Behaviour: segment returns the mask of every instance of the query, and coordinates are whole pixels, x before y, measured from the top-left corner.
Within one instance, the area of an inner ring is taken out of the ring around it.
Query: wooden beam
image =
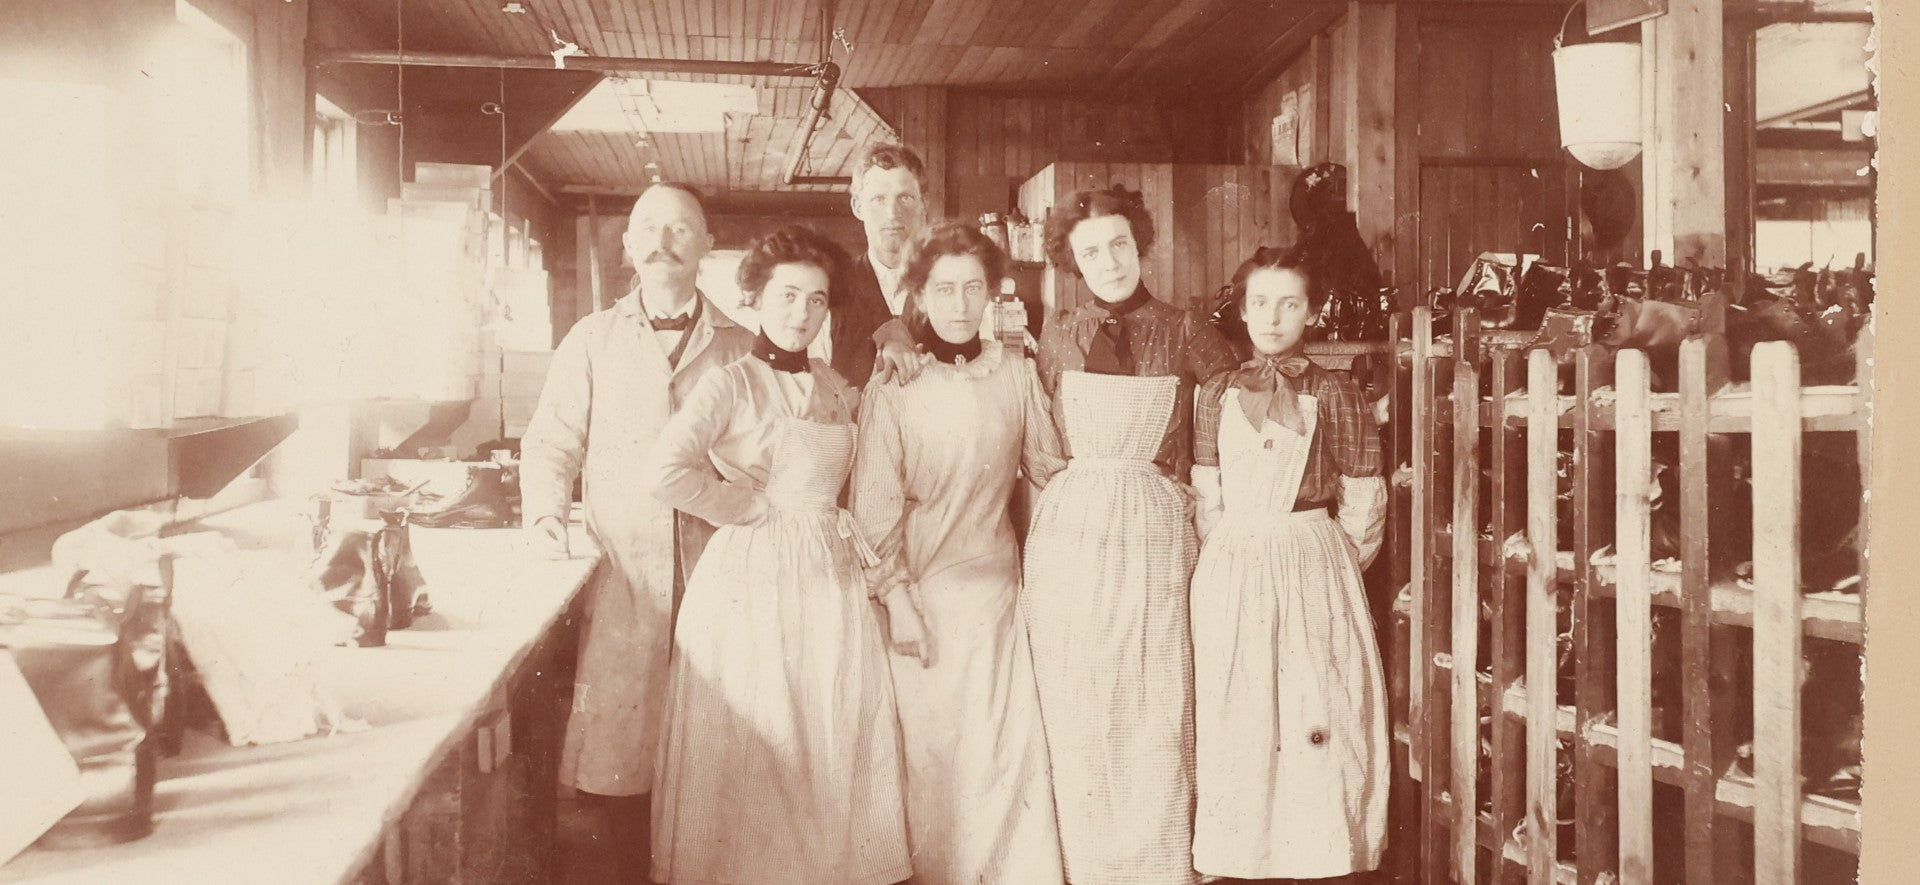
[[[548,55],[521,56],[469,53],[385,50],[348,50],[330,49],[314,52],[311,63],[318,65],[387,65],[529,69],[558,69],[607,73],[667,73],[812,78],[817,73],[812,63],[759,62],[625,57],[573,56],[565,58],[563,67]]]
[[[1787,113],[1776,115],[1767,119],[1758,121],[1757,126],[1763,128],[1777,127],[1787,123],[1857,107],[1871,107],[1873,103],[1873,95],[1871,90],[1861,90]]]
[[[816,215],[849,213],[847,195],[841,192],[728,191],[717,193],[705,193],[704,200],[709,214],[764,215]],[[586,196],[604,213],[637,197],[648,188],[638,185],[563,185],[559,190],[562,195]],[[617,198],[611,203],[605,198]]]
[[[524,180],[551,205],[558,206],[559,202],[553,194],[526,169],[515,162],[508,167],[520,173]]]
[[[1762,186],[1872,187],[1872,175],[1862,175],[1861,171],[1871,168],[1872,148],[1863,146],[1832,149],[1762,148],[1756,152],[1753,168],[1755,184]]]
[[[1268,59],[1265,63],[1258,65],[1233,93],[1243,99],[1275,79],[1310,51],[1315,41],[1337,22],[1345,12],[1344,8],[1329,5],[1312,9],[1284,31],[1257,57]],[[1316,102],[1323,100],[1316,94]]]
[[[491,180],[497,181],[504,175],[507,169],[514,166],[539,137],[548,131],[597,87],[601,80],[594,80],[553,112],[517,146],[493,173]],[[547,198],[552,201],[551,194]],[[532,181],[530,175],[527,180]],[[542,194],[546,193],[542,187]],[[535,186],[540,187],[536,181]]]

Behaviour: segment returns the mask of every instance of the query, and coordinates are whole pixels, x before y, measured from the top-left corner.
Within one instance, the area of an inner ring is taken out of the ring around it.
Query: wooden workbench
[[[471,857],[430,857],[466,842],[485,842],[494,826],[460,820],[478,808],[516,801],[485,773],[513,769],[522,784],[552,767],[488,749],[498,740],[522,749],[540,722],[508,721],[509,710],[520,715],[527,697],[562,698],[566,687],[539,683],[553,670],[569,669],[554,653],[556,635],[570,629],[569,614],[597,559],[576,523],[573,560],[548,561],[521,547],[515,530],[414,530],[414,548],[430,587],[435,612],[411,629],[391,632],[387,648],[329,650],[326,678],[350,716],[371,724],[370,730],[261,747],[232,747],[206,733],[190,732],[180,755],[161,763],[153,834],[128,844],[85,850],[30,849],[0,868],[0,882],[117,883],[148,881],[220,882],[226,885],[480,880]],[[209,526],[266,546],[301,530],[301,522],[288,505],[269,502],[208,520]],[[483,846],[482,863],[503,866],[501,846]]]

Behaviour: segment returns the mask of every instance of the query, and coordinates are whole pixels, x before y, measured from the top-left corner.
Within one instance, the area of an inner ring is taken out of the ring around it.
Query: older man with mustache
[[[641,463],[660,429],[705,373],[748,352],[753,337],[695,289],[700,261],[712,247],[701,196],[690,186],[667,182],[652,186],[634,203],[623,244],[637,271],[633,288],[610,308],[582,318],[555,351],[538,407],[521,443],[524,522],[534,542],[554,555],[568,555],[566,527],[573,479],[582,476],[587,530],[606,555],[589,590],[571,716],[563,748],[562,775],[580,791],[593,796],[610,823],[609,840],[628,879],[645,882],[648,864],[650,796],[664,703],[673,614],[681,588],[714,528],[648,496]]]

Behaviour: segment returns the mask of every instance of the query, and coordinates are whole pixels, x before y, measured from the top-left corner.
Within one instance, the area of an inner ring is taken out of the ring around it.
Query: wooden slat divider
[[[1524,668],[1525,620],[1525,576],[1505,567],[1493,570],[1490,630],[1493,678],[1491,689],[1496,699],[1517,684]],[[1490,784],[1494,830],[1504,839],[1524,816],[1525,788],[1524,722],[1509,717],[1495,716],[1492,723]],[[1524,488],[1524,444],[1518,433],[1500,423],[1489,427],[1490,514],[1495,557],[1503,557],[1506,539],[1518,528],[1524,531],[1525,509],[1510,506],[1516,472]],[[1496,402],[1517,389],[1522,378],[1517,350],[1503,347],[1493,351],[1491,392]],[[1519,871],[1513,864],[1499,863],[1490,870],[1494,885],[1506,885],[1515,881]]]
[[[1409,692],[1415,681],[1409,678],[1418,665],[1409,654],[1409,644],[1418,631],[1413,628],[1410,608],[1403,610],[1398,605],[1400,589],[1408,586],[1411,563],[1408,540],[1416,533],[1409,488],[1397,481],[1401,465],[1412,465],[1413,437],[1407,408],[1411,403],[1412,371],[1396,358],[1390,363],[1388,401],[1391,408],[1388,471],[1393,480],[1389,481],[1387,550],[1392,598],[1385,614],[1385,661],[1391,720],[1396,732],[1404,732],[1411,719]],[[1417,762],[1410,739],[1394,742],[1391,749],[1392,775],[1389,797],[1389,827],[1392,834],[1417,833],[1420,814],[1419,787],[1412,774]],[[1387,861],[1390,873],[1403,880],[1412,878],[1419,853],[1390,844]],[[1411,335],[1411,315],[1403,312],[1389,316],[1389,342]]]
[[[1450,551],[1441,545],[1428,545],[1425,604],[1418,610],[1417,627],[1424,632],[1424,645],[1430,658],[1422,661],[1422,679],[1426,681],[1424,787],[1428,799],[1423,839],[1423,877],[1432,882],[1449,881],[1450,849],[1446,810],[1440,800],[1448,792],[1452,768],[1450,731],[1452,695],[1449,674],[1430,663],[1449,649],[1450,621]],[[1420,451],[1432,480],[1422,521],[1432,527],[1450,519],[1450,455],[1448,422],[1432,421],[1424,429]],[[1448,398],[1448,379],[1455,361],[1432,359],[1424,393],[1429,399],[1428,413],[1437,415]]]
[[[1477,853],[1475,825],[1478,811],[1477,782],[1479,754],[1479,709],[1477,665],[1480,616],[1478,552],[1479,544],[1478,495],[1479,490],[1478,369],[1471,360],[1456,360],[1453,373],[1453,451],[1451,631],[1451,750],[1454,821],[1452,868],[1455,882],[1474,882]]]
[[[1573,550],[1576,580],[1573,593],[1575,705],[1580,722],[1592,722],[1614,710],[1615,666],[1610,608],[1594,587],[1597,582],[1592,555],[1607,545],[1612,526],[1611,434],[1596,426],[1593,417],[1593,392],[1611,383],[1612,352],[1596,345],[1579,350],[1575,358]],[[1574,753],[1576,863],[1581,885],[1591,885],[1616,866],[1615,771],[1596,760],[1592,747],[1575,736]]]
[[[1408,512],[1412,521],[1408,541],[1409,584],[1412,596],[1409,638],[1408,717],[1414,748],[1426,747],[1425,712],[1426,683],[1429,659],[1423,622],[1431,564],[1427,558],[1433,525],[1429,515],[1432,492],[1428,485],[1432,467],[1428,449],[1434,410],[1430,392],[1432,388],[1430,356],[1433,335],[1431,310],[1423,306],[1413,310],[1413,341],[1410,416],[1408,432],[1412,470]],[[1411,776],[1423,779],[1424,758],[1417,752],[1410,761]]]
[[[1756,345],[1751,365],[1756,398],[1753,443],[1754,580],[1755,584],[1754,649],[1755,862],[1758,882],[1791,882],[1798,875],[1800,854],[1802,633],[1800,619],[1800,522],[1801,456],[1799,374],[1798,356],[1784,341]]]
[[[1551,885],[1556,861],[1557,825],[1557,735],[1552,723],[1558,707],[1555,696],[1557,651],[1556,508],[1558,434],[1557,367],[1548,351],[1536,350],[1529,353],[1528,400],[1531,406],[1527,434],[1527,538],[1531,556],[1527,587],[1527,800],[1528,864],[1530,885]]]
[[[1706,376],[1707,341],[1692,337],[1681,344],[1679,368],[1680,410],[1680,494],[1682,541],[1681,618],[1683,721],[1683,743],[1686,759],[1685,808],[1685,875],[1692,881],[1716,881],[1715,782],[1718,756],[1714,744],[1715,701],[1711,668],[1714,640],[1708,541],[1710,476],[1708,430],[1710,399]]]
[[[1622,885],[1650,885],[1653,871],[1653,798],[1651,758],[1651,692],[1652,636],[1650,588],[1650,484],[1654,481],[1651,456],[1651,417],[1647,407],[1650,381],[1646,354],[1626,349],[1617,355],[1616,452],[1615,490],[1616,546],[1615,592],[1618,675],[1618,768],[1619,872]]]

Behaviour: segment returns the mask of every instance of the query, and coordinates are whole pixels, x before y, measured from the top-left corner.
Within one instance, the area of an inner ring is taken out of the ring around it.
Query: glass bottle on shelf
[[[1018,295],[1016,281],[1010,277],[1002,279],[999,293],[990,305],[992,320],[993,335],[1011,355],[1025,355],[1027,344],[1027,311],[1024,303]]]
[[[999,213],[988,212],[980,215],[980,231],[1005,252],[1009,247],[1006,219]]]

